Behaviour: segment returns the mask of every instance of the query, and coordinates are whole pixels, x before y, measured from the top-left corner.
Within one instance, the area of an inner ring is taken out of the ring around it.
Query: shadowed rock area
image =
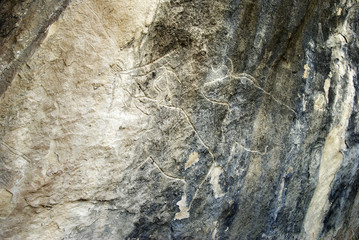
[[[0,182],[0,239],[357,239],[359,235],[359,102],[358,98],[359,34],[359,1],[355,0],[250,0],[131,0],[14,1],[0,0],[0,7]]]

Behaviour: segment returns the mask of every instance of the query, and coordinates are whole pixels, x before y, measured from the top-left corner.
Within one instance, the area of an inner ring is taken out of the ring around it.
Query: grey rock
[[[0,236],[5,239],[266,239],[356,239],[359,235],[359,162],[358,87],[359,45],[358,34],[359,2],[354,0],[296,1],[239,0],[229,1],[189,0],[73,1],[44,1],[48,8],[36,10],[37,2],[8,2],[2,10],[1,41],[5,43],[4,54],[20,47],[11,34],[31,25],[24,41],[30,43],[19,49],[19,56],[1,57],[1,64],[10,67],[1,69],[0,131]],[[25,16],[35,22],[36,27],[25,20],[16,24],[14,18],[22,5]]]

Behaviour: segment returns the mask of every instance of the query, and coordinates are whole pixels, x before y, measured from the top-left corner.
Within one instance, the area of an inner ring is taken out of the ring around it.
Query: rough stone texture
[[[4,46],[1,61],[0,137],[0,237],[4,239],[328,239],[350,239],[359,236],[359,160],[359,102],[358,98],[359,34],[359,1],[349,0],[301,1],[253,0],[147,0],[73,0],[46,32],[38,29],[45,29],[66,6],[68,1],[42,1],[50,7],[43,11],[36,11],[37,1],[3,1],[0,34]],[[34,29],[20,39],[28,44],[23,46],[13,41],[11,22],[20,7],[39,27],[33,27],[28,21],[18,22],[19,29]],[[19,51],[18,57],[6,54],[10,51]],[[32,44],[35,38],[40,44]]]
[[[3,94],[4,92],[11,83],[11,81],[19,68],[25,63],[27,58],[32,55],[33,52],[42,40],[47,27],[57,19],[59,15],[69,2],[69,0],[60,0],[56,1],[48,0],[0,0],[0,75],[0,94]]]

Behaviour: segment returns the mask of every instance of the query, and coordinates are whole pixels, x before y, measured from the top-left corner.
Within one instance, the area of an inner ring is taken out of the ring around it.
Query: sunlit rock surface
[[[302,1],[234,0],[132,0],[13,1],[1,0],[0,39],[1,45],[0,78],[0,239],[331,239],[353,239],[359,236],[359,130],[358,67],[359,1],[349,0]]]

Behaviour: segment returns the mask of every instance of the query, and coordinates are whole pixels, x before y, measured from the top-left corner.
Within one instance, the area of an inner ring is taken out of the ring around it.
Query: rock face
[[[133,0],[11,1],[1,0],[1,48],[0,152],[0,238],[5,239],[331,239],[347,239],[359,236],[359,114],[358,82],[359,50],[359,0],[294,1],[253,0]]]
[[[60,0],[56,1],[42,0],[33,1],[29,0],[0,0],[0,47],[0,94],[3,94],[6,90],[17,71],[22,65],[26,63],[27,58],[32,55],[34,51],[41,41],[48,26],[56,20],[69,1],[70,0]]]

